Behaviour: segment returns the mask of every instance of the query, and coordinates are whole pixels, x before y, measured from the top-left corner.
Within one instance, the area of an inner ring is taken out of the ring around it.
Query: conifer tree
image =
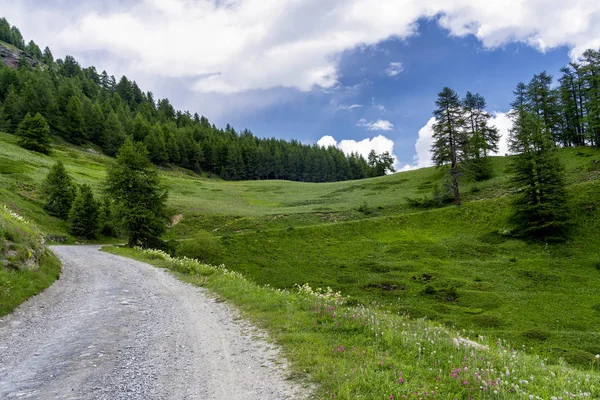
[[[514,161],[511,165],[513,172],[512,183],[517,193],[514,203],[514,212],[513,219],[519,233],[525,236],[541,239],[555,240],[564,238],[567,230],[568,210],[567,205],[568,197],[565,189],[564,174],[564,169],[556,153],[556,147],[552,135],[545,125],[541,116],[518,107],[512,111],[513,127],[510,133],[509,143],[511,152],[516,154]]]
[[[33,117],[28,113],[19,126],[16,134],[20,137],[19,142],[20,146],[26,149],[44,154],[48,154],[50,150],[50,129],[46,121],[42,115],[38,113]]]
[[[75,189],[71,178],[68,174],[62,162],[58,161],[51,169],[43,182],[41,186],[41,192],[45,200],[44,208],[49,214],[64,220],[67,220],[75,195]]]
[[[89,239],[95,238],[98,230],[99,218],[99,207],[97,202],[89,185],[85,184],[80,187],[80,188],[73,202],[69,215],[69,222],[72,224],[70,230],[72,234],[78,237]]]
[[[49,47],[45,47],[42,57],[42,60],[45,64],[50,65],[54,63],[54,58],[52,53]]]
[[[66,108],[65,121],[64,125],[66,138],[71,143],[79,144],[83,142],[85,138],[85,128],[82,107],[81,102],[77,96],[72,96],[69,101]]]
[[[168,194],[165,188],[161,186],[158,170],[152,164],[147,156],[147,151],[142,143],[134,143],[129,137],[118,152],[116,161],[109,167],[105,184],[106,193],[114,202],[115,217],[120,223],[124,231],[128,236],[128,246],[134,246],[151,247],[158,246],[160,242],[160,235],[165,231],[168,220],[166,212],[166,201]]]
[[[436,103],[437,108],[433,113],[437,121],[433,126],[433,136],[434,142],[432,146],[433,160],[436,166],[441,167],[449,164],[453,191],[456,205],[460,205],[461,201],[459,187],[459,162],[464,160],[467,156],[465,149],[466,141],[464,130],[465,123],[464,114],[459,98],[455,91],[446,86],[438,95]]]
[[[485,111],[486,103],[484,97],[479,94],[474,94],[467,92],[466,96],[462,102],[462,106],[465,114],[466,146],[466,156],[469,160],[468,164],[471,173],[477,181],[488,179],[492,176],[491,166],[487,157],[488,153],[498,151],[498,144],[500,137],[498,130],[494,127],[489,125],[490,114]]]
[[[119,148],[123,143],[126,137],[124,129],[115,112],[111,111],[106,118],[103,124],[102,131],[101,140],[100,140],[103,151],[108,155],[115,156]]]

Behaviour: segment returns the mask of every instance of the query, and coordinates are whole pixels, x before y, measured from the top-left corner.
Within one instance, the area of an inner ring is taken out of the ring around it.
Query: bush
[[[186,257],[196,259],[207,264],[218,265],[222,262],[222,254],[223,248],[216,237],[205,231],[198,231],[192,239],[180,242],[175,253],[179,257]]]

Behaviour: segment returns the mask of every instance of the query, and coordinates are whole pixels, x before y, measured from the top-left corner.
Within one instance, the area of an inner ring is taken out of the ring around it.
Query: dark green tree
[[[441,167],[449,164],[453,192],[456,205],[460,205],[461,201],[459,187],[459,162],[467,159],[468,155],[466,151],[465,122],[464,112],[459,98],[455,91],[446,86],[438,95],[436,103],[437,108],[433,113],[436,119],[433,129],[433,136],[434,142],[432,146],[433,160],[436,166]]]
[[[565,188],[564,169],[556,153],[556,147],[552,135],[545,125],[541,116],[521,109],[517,109],[512,111],[513,127],[510,133],[509,143],[511,152],[516,154],[511,166],[513,173],[512,184],[516,192],[513,220],[519,233],[525,236],[538,239],[555,240],[564,239],[567,231],[568,215],[567,203],[568,199]]]
[[[106,194],[114,201],[115,216],[128,237],[128,246],[135,246],[150,247],[157,246],[160,242],[160,236],[165,231],[168,221],[166,209],[167,190],[161,186],[158,170],[152,164],[147,156],[147,151],[142,143],[134,143],[129,137],[118,152],[116,161],[109,167],[105,185]]]
[[[10,133],[15,133],[18,128],[18,126],[23,119],[25,114],[24,111],[23,99],[12,85],[9,90],[3,105],[3,121],[1,121],[4,129]]]
[[[58,161],[51,169],[43,182],[41,186],[41,193],[45,201],[44,209],[50,214],[64,220],[67,220],[75,195],[75,188],[72,181],[63,164],[62,161]]]
[[[100,142],[103,150],[107,155],[114,156],[119,148],[123,143],[126,137],[126,135],[122,125],[118,117],[115,112],[111,111],[108,115],[103,124],[102,133]]]
[[[389,172],[395,172],[394,164],[394,160],[388,151],[381,154],[378,154],[372,149],[368,156],[368,164],[371,171],[370,175],[374,177],[386,175]]]
[[[24,148],[33,151],[45,154],[50,153],[50,129],[46,121],[42,115],[38,113],[33,117],[28,113],[19,126],[17,132],[17,136],[19,136],[19,145]]]
[[[45,47],[42,57],[42,62],[43,62],[48,65],[52,65],[54,62],[54,58],[52,53],[49,47]]]
[[[70,230],[72,234],[78,237],[89,239],[95,238],[99,227],[99,206],[94,197],[91,187],[85,183],[80,188],[73,202],[69,215],[69,222],[72,224]]]
[[[490,114],[485,111],[486,103],[484,97],[479,94],[473,94],[468,91],[462,103],[462,105],[465,115],[466,145],[466,158],[468,159],[467,168],[474,178],[479,181],[488,179],[492,177],[492,172],[491,165],[487,157],[489,153],[498,151],[498,144],[500,139],[500,135],[497,129],[493,126],[489,125]]]
[[[79,144],[85,140],[85,127],[81,102],[77,96],[73,96],[69,101],[66,108],[65,121],[64,125],[65,131],[65,136],[68,141],[72,143]]]

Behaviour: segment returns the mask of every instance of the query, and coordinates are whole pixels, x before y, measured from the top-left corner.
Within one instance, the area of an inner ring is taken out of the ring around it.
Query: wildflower
[[[595,357],[595,359],[600,360],[600,354],[597,354]]]

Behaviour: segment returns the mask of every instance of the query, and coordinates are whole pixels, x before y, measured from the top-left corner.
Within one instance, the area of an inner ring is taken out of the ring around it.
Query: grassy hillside
[[[307,283],[314,287],[330,286],[353,298],[352,302],[367,304],[375,302],[392,311],[436,320],[474,333],[509,339],[513,344],[531,347],[554,358],[563,357],[569,362],[585,365],[599,352],[600,288],[599,171],[600,150],[586,148],[559,150],[566,167],[575,228],[572,241],[562,244],[529,243],[506,236],[510,191],[508,187],[507,158],[493,158],[495,178],[483,183],[464,181],[462,189],[466,203],[462,208],[449,207],[427,210],[413,206],[407,199],[418,200],[431,195],[434,186],[442,180],[444,172],[431,168],[360,181],[321,184],[274,181],[226,182],[199,176],[183,170],[164,170],[163,176],[170,189],[169,203],[173,214],[183,214],[183,219],[167,233],[167,238],[186,240],[205,229],[222,245],[219,261],[259,283],[281,288]],[[11,135],[0,134],[0,197],[14,209],[38,223],[43,231],[56,235],[66,235],[66,224],[43,213],[36,187],[55,160],[61,158],[78,183],[88,183],[98,191],[109,159],[91,149],[83,150],[59,143],[51,156],[42,156],[20,149]]]
[[[29,297],[38,293],[50,285],[58,278],[60,271],[60,264],[54,255],[45,248],[42,234],[36,226],[17,214],[5,205],[0,205],[0,317],[9,313],[18,305]]]

